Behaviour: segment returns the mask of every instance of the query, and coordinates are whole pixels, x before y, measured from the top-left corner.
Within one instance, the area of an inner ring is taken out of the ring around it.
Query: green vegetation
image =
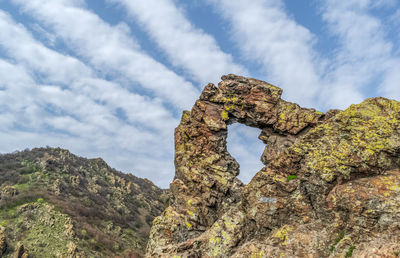
[[[394,254],[396,257],[399,256],[399,252],[397,251],[395,251]]]
[[[0,225],[6,228],[6,237],[8,245],[5,257],[12,257],[18,243],[23,243],[30,254],[35,257],[55,257],[59,254],[64,257],[68,257],[68,250],[75,252],[76,256],[89,257],[108,257],[112,255],[124,256],[137,253],[143,255],[152,220],[165,209],[165,192],[155,186],[149,181],[119,172],[111,168],[102,159],[94,159],[90,160],[75,156],[65,149],[40,148],[9,154],[0,155]]]
[[[350,247],[347,252],[346,251],[345,257],[352,257],[353,252],[355,248],[355,246],[350,246]]]
[[[297,175],[289,175],[286,180],[288,182],[292,180],[293,180],[297,179]]]
[[[335,249],[337,244],[343,239],[345,235],[344,231],[340,231],[339,235],[337,235],[339,236],[335,238],[334,243],[330,248],[330,250],[332,253]]]

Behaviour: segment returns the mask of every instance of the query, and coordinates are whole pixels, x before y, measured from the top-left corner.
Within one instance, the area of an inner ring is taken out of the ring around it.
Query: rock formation
[[[180,123],[175,132],[175,158],[176,174],[171,186],[171,203],[162,215],[154,220],[147,248],[147,257],[223,257],[369,257],[373,255],[384,257],[398,257],[400,250],[400,117],[400,102],[382,98],[368,99],[359,105],[353,105],[344,111],[333,110],[324,114],[313,109],[307,109],[281,99],[282,89],[262,81],[233,75],[223,76],[217,88],[214,84],[207,85],[191,111],[184,111]],[[236,122],[261,129],[260,139],[267,145],[261,159],[266,166],[259,171],[248,185],[243,185],[236,177],[239,173],[239,165],[226,149],[227,125]]]

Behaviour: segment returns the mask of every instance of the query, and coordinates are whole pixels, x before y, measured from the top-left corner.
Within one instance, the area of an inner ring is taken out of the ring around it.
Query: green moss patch
[[[293,180],[297,179],[297,175],[289,175],[286,180],[287,182],[291,182],[289,181]]]

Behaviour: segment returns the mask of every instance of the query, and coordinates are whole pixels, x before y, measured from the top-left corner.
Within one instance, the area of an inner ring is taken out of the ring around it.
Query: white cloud
[[[367,93],[371,95],[374,90],[379,90],[376,84],[380,77],[385,75],[393,77],[393,54],[393,44],[386,37],[384,28],[381,21],[369,11],[375,8],[392,7],[397,3],[391,0],[374,1],[366,0],[334,1],[336,0],[321,1],[323,18],[327,23],[331,34],[337,37],[339,44],[334,57],[327,60],[322,59],[322,53],[318,55],[314,49],[314,43],[317,38],[304,27],[299,25],[287,14],[282,0],[263,0],[247,1],[209,0],[232,25],[233,39],[238,45],[244,55],[255,61],[261,61],[267,72],[266,76],[267,80],[283,88],[285,98],[298,103],[302,105],[325,109],[330,108],[345,108],[350,104],[362,101]],[[385,87],[381,84],[380,89],[386,88],[386,92],[395,92],[393,83],[385,83]]]
[[[161,129],[169,125],[169,128],[178,122],[171,115],[170,111],[164,108],[160,100],[147,97],[132,93],[115,83],[103,80],[95,77],[95,72],[80,61],[75,58],[61,54],[53,50],[46,47],[41,43],[35,40],[23,25],[18,25],[5,13],[0,10],[0,30],[3,32],[0,35],[0,48],[5,49],[8,55],[22,65],[36,74],[40,74],[41,79],[47,83],[60,84],[75,91],[79,94],[83,94],[97,101],[105,102],[111,110],[115,110],[121,107],[127,114],[130,122],[143,123],[144,125]],[[20,78],[14,78],[14,83],[20,82]],[[7,74],[3,76],[15,76],[12,74]]]
[[[185,71],[189,73],[190,77],[198,81],[203,85],[210,82],[219,83],[221,75],[231,73],[247,75],[247,71],[240,65],[234,63],[232,56],[222,51],[213,37],[201,30],[193,26],[180,9],[170,0],[141,0],[137,1],[121,0],[111,0],[111,2],[115,2],[126,8],[127,12],[137,21],[143,26],[152,39],[154,39],[159,47],[166,52],[167,56],[174,66],[182,67]]]
[[[58,83],[62,83],[67,85],[71,83],[79,76],[91,76],[91,71],[86,66],[76,59],[57,53],[34,41],[32,36],[23,25],[15,23],[8,14],[0,10],[0,29],[2,32],[0,36],[0,44],[7,54],[12,55],[18,62],[22,63],[30,69],[34,69],[36,73],[42,76],[47,75],[44,79],[51,82]]]
[[[339,39],[340,45],[336,59],[331,64],[332,71],[329,75],[336,86],[330,88],[335,99],[332,103],[343,108],[352,103],[361,101],[366,93],[371,91],[382,92],[383,88],[387,92],[395,93],[395,90],[390,90],[394,82],[390,83],[384,78],[389,76],[391,81],[394,77],[391,71],[393,66],[396,67],[393,55],[393,44],[386,36],[381,20],[370,12],[373,8],[392,5],[392,1],[380,1],[379,3],[370,0],[356,1],[339,1],[331,0],[324,2],[323,15],[324,20],[328,23],[331,33]],[[348,95],[349,90],[354,92],[353,98]],[[345,86],[347,91],[342,91]],[[383,78],[384,84],[381,83]]]
[[[145,54],[134,40],[126,25],[122,24],[115,26],[111,26],[103,21],[95,14],[81,7],[81,5],[70,1],[58,0],[47,2],[36,0],[29,1],[13,0],[13,2],[17,4],[26,12],[46,25],[54,29],[54,33],[60,37],[80,56],[88,60],[95,68],[107,73],[113,72],[128,79],[132,82],[137,82],[143,87],[152,90],[161,100],[169,102],[180,108],[189,108],[200,93],[193,85],[177,75],[166,67]]]

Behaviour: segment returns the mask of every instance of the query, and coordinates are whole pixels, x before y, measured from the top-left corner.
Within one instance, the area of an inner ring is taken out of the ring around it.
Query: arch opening
[[[261,161],[261,157],[266,146],[258,137],[262,131],[260,129],[252,127],[239,123],[233,123],[228,126],[227,146],[227,150],[236,160],[239,163],[240,167],[239,169],[240,173],[237,177],[245,184],[248,184],[258,171],[260,171],[265,165]]]

